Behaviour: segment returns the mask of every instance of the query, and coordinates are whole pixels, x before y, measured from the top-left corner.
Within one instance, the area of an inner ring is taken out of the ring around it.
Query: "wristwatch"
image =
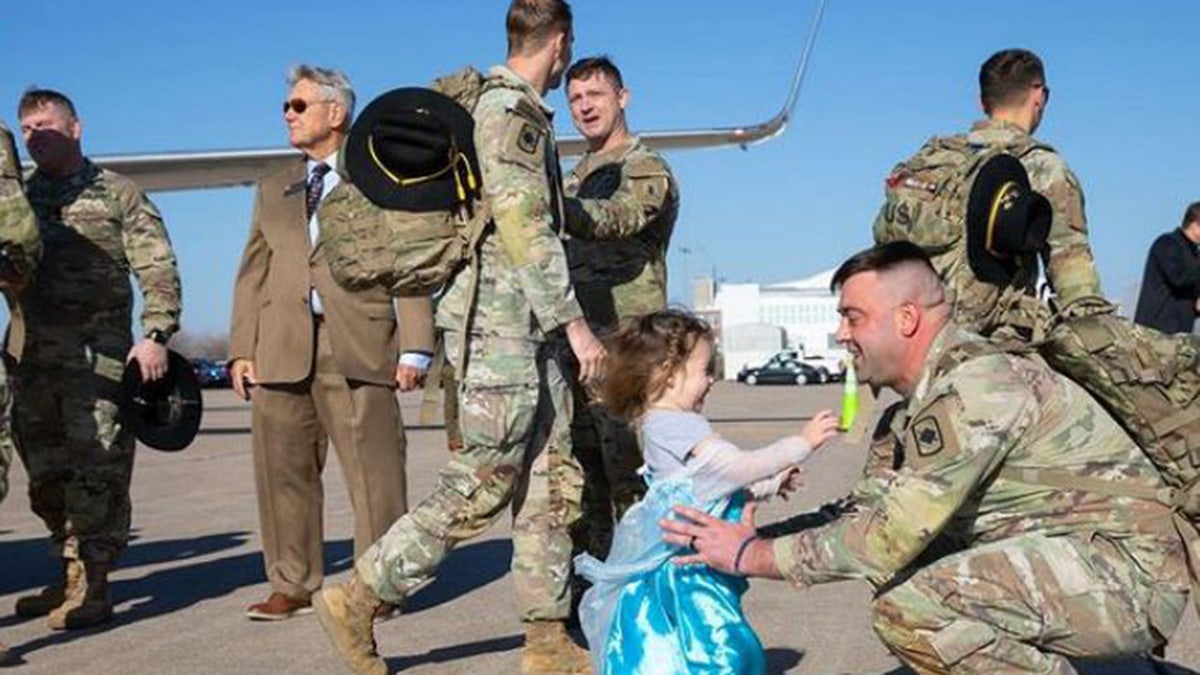
[[[145,337],[161,345],[166,345],[169,340],[169,336],[166,332],[159,329],[154,329],[148,332]]]

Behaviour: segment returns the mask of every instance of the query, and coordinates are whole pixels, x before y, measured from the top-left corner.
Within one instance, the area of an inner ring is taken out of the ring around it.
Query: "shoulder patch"
[[[912,435],[917,452],[920,457],[929,457],[937,454],[943,450],[945,445],[941,428],[937,419],[934,415],[926,415],[912,424]]]
[[[517,147],[522,151],[529,154],[535,154],[539,146],[542,134],[532,123],[524,122],[520,130],[517,135]]]

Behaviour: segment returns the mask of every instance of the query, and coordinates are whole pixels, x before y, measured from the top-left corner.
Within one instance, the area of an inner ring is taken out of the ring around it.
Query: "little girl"
[[[666,310],[627,322],[609,341],[606,375],[597,394],[609,411],[639,423],[648,491],[643,500],[628,510],[616,528],[609,558],[602,562],[584,553],[575,559],[576,571],[593,583],[581,601],[580,617],[598,675],[729,673],[763,675],[766,671],[764,649],[742,612],[741,597],[747,588],[747,581],[700,566],[676,566],[670,558],[692,551],[663,542],[659,519],[671,517],[674,505],[687,505],[728,520],[739,520],[747,498],[756,499],[795,489],[799,481],[798,464],[837,430],[837,418],[828,410],[817,415],[799,435],[786,437],[758,451],[744,451],[716,435],[699,411],[711,384],[712,332],[704,322],[682,311]]]

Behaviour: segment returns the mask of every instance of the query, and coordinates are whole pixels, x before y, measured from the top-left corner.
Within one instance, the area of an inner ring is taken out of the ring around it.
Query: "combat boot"
[[[379,657],[373,632],[373,624],[376,611],[384,602],[355,574],[347,584],[338,584],[324,588],[313,596],[312,603],[319,621],[347,666],[358,675],[388,675],[387,664]]]
[[[81,564],[83,569],[82,582],[68,587],[64,602],[49,614],[48,623],[50,627],[57,630],[85,628],[108,622],[112,617],[112,603],[109,595],[108,576],[110,565],[106,562],[85,562]]]
[[[77,585],[82,582],[83,574],[82,563],[73,559],[63,559],[60,576],[57,580],[36,594],[22,597],[17,600],[15,606],[15,613],[21,618],[34,618],[48,615],[63,603],[67,594],[67,589],[73,584]]]
[[[588,651],[578,646],[566,631],[565,622],[559,621],[535,621],[527,624],[525,643],[522,654],[521,671],[523,675],[590,675],[594,672]]]

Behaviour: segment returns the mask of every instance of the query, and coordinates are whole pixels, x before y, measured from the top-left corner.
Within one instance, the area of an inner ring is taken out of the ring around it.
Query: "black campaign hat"
[[[1001,286],[1011,281],[1021,267],[1036,264],[1036,255],[1045,248],[1052,219],[1052,209],[1048,199],[1032,190],[1027,172],[1015,156],[1001,153],[988,160],[978,172],[970,191],[966,214],[968,264],[978,279]]]
[[[203,410],[200,386],[191,364],[179,354],[168,350],[168,370],[161,379],[144,383],[136,358],[127,364],[122,377],[120,411],[122,423],[133,431],[138,440],[152,448],[165,451],[178,451],[188,446],[197,435]]]
[[[368,104],[350,130],[345,149],[345,166],[352,182],[371,202],[383,208],[413,211],[432,211],[448,209],[470,200],[480,191],[481,177],[474,142],[474,120],[468,111],[452,99],[432,89],[409,87],[386,92]]]

